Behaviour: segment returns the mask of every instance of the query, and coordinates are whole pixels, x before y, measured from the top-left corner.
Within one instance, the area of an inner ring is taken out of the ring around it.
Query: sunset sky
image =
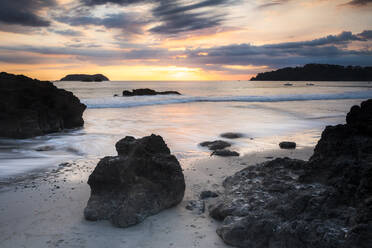
[[[372,0],[182,0],[10,0],[0,0],[0,71],[21,74],[40,79],[55,80],[72,73],[101,73],[114,80],[246,80],[257,73],[282,67],[302,65],[308,63],[328,63],[332,64],[372,66]]]

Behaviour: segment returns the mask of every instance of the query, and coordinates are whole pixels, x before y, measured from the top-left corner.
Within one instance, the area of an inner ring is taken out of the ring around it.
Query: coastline
[[[221,186],[223,179],[248,166],[252,165],[278,157],[287,157],[307,160],[313,154],[313,146],[292,150],[283,150],[279,149],[248,153],[238,158],[228,158],[210,157],[189,162],[185,164],[181,162],[185,177],[186,185],[185,197],[179,205],[148,218],[144,222],[132,227],[123,229],[114,227],[107,221],[91,222],[84,220],[83,211],[90,194],[90,189],[87,183],[88,177],[99,161],[95,159],[88,160],[80,159],[43,174],[39,177],[28,176],[23,180],[1,186],[0,195],[0,247],[12,247],[124,247],[227,247],[214,231],[219,223],[208,216],[208,210],[199,215],[184,208],[190,200],[197,200],[202,190],[222,191]],[[206,199],[206,208],[214,200]]]

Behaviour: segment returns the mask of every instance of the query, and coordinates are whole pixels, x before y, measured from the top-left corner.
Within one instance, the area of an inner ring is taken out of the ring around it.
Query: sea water
[[[232,140],[232,149],[242,154],[278,148],[278,143],[283,140],[292,140],[298,143],[298,148],[314,146],[325,126],[345,122],[345,116],[351,106],[372,97],[372,84],[365,82],[310,82],[315,85],[308,85],[309,82],[291,82],[293,86],[284,86],[286,82],[232,81],[144,82],[112,81],[110,82],[54,82],[56,86],[73,92],[88,107],[83,116],[86,123],[83,128],[56,133],[24,140],[0,139],[0,178],[7,178],[48,168],[54,168],[60,163],[84,158],[91,159],[116,154],[114,145],[117,141],[126,136],[142,137],[154,133],[162,136],[172,151],[185,167],[190,160],[209,158],[210,152],[198,145],[202,141],[221,139],[220,134],[226,132],[237,132],[245,134],[243,138]],[[121,97],[122,90],[149,88],[159,91],[174,90],[178,91],[183,95],[168,95]]]

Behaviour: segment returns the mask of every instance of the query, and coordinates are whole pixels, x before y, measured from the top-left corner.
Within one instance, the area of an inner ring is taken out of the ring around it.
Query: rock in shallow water
[[[216,140],[214,141],[206,141],[199,144],[200,146],[204,147],[208,147],[209,150],[217,150],[226,148],[231,146],[232,145],[228,142],[221,140]]]
[[[176,205],[183,200],[185,188],[185,182],[181,167],[175,156],[171,155],[169,149],[163,140],[161,136],[153,135],[137,139],[128,136],[118,142],[116,146],[119,155],[114,157],[106,157],[101,160],[89,178],[88,183],[91,188],[91,195],[84,213],[86,219],[91,221],[102,220],[109,220],[115,225],[121,227],[126,227],[139,223],[149,216]]]
[[[279,143],[279,147],[282,149],[294,149],[296,148],[296,144],[297,143],[288,141],[284,141]]]
[[[64,129],[73,128],[83,126],[84,122],[82,115],[86,107],[79,99],[70,92],[56,87],[50,82],[36,80],[20,75],[15,75],[2,72],[0,75],[0,137],[17,138],[28,138],[49,133],[60,131]]]
[[[216,150],[212,152],[211,156],[215,155],[218,156],[226,157],[233,156],[240,156],[240,154],[238,152],[232,151],[225,149],[219,149],[221,150]]]
[[[363,103],[357,113],[349,114],[347,124],[326,128],[315,149],[314,154],[308,162],[286,158],[277,159],[244,169],[224,181],[225,192],[219,198],[216,204],[209,206],[210,214],[213,218],[224,221],[217,231],[218,235],[228,244],[239,247],[265,248],[270,247],[342,247],[372,247],[372,207],[370,201],[372,194],[372,136],[369,131],[371,127],[372,100]],[[351,112],[358,108],[353,107]]]
[[[226,133],[222,133],[220,136],[224,138],[233,139],[235,139],[240,138],[245,136],[241,133],[228,132]]]

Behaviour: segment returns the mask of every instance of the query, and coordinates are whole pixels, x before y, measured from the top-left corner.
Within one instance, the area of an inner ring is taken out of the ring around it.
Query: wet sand
[[[88,177],[99,160],[80,160],[61,166],[55,170],[17,179],[0,185],[0,248],[17,247],[98,247],[178,247],[227,247],[217,235],[215,231],[219,223],[209,217],[207,208],[204,214],[197,214],[185,209],[188,201],[198,199],[200,192],[204,190],[223,191],[221,184],[223,179],[248,166],[278,157],[288,157],[307,160],[313,152],[312,146],[294,150],[274,150],[252,153],[236,158],[228,158],[208,157],[190,162],[185,164],[180,161],[184,171],[186,183],[186,190],[184,200],[177,206],[150,217],[138,225],[124,229],[113,227],[108,221],[90,222],[83,219],[83,211],[90,194],[90,189],[87,183]],[[206,203],[206,208],[209,201],[214,201],[210,198]]]

